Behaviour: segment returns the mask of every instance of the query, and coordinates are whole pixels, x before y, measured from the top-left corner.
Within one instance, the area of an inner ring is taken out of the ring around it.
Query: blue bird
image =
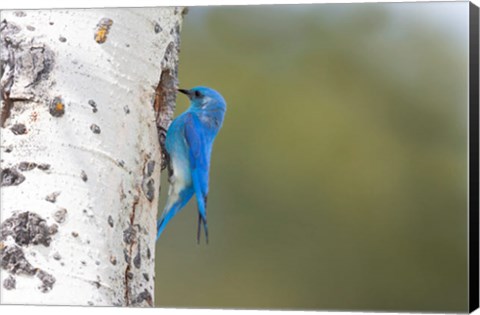
[[[157,224],[157,240],[169,222],[188,202],[195,193],[198,209],[197,243],[200,239],[201,225],[203,224],[207,244],[208,240],[207,213],[206,215],[209,180],[209,172],[211,153],[214,140],[223,123],[226,107],[226,103],[223,97],[216,91],[210,88],[200,86],[189,90],[179,89],[178,91],[187,95],[190,100],[190,107],[173,121],[167,131],[165,146],[168,158],[169,180],[170,184],[168,198],[163,212]]]

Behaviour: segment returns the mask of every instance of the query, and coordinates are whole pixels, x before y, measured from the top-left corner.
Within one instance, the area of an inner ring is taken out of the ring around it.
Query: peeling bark
[[[172,32],[175,40],[168,44],[166,52],[162,61],[162,70],[159,82],[156,88],[154,103],[154,108],[156,115],[156,120],[158,135],[162,153],[162,159],[161,170],[163,170],[167,167],[169,158],[166,151],[165,147],[166,133],[174,115],[178,82],[178,56],[180,48],[180,25],[178,22],[171,31]],[[165,65],[171,65],[170,67]]]
[[[0,92],[2,98],[0,114],[1,185],[0,276],[0,303],[21,304],[93,305],[153,306],[155,234],[161,171],[166,164],[162,157],[166,131],[173,117],[176,96],[179,43],[183,8],[124,9],[1,11]]]

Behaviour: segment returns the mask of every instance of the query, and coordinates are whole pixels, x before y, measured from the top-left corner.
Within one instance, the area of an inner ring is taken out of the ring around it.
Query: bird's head
[[[193,88],[189,90],[183,89],[178,89],[178,91],[188,96],[191,102],[191,108],[198,110],[221,110],[225,111],[226,107],[226,103],[224,99],[221,94],[214,90],[207,87],[199,86]]]

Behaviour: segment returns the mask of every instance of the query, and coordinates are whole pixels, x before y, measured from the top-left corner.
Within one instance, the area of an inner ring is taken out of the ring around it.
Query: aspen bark
[[[2,97],[0,127],[1,180],[0,237],[1,279],[0,304],[16,304],[153,306],[155,240],[161,165],[161,141],[171,120],[175,101],[180,30],[184,8],[162,8],[1,11],[1,44],[0,86]]]

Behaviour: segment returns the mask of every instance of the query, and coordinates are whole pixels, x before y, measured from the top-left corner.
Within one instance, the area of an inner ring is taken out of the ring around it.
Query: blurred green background
[[[432,3],[337,4],[225,7],[192,7],[185,19],[182,31],[179,76],[181,88],[208,85],[221,92],[227,101],[228,108],[224,125],[215,143],[212,159],[208,215],[210,234],[210,244],[196,245],[196,204],[192,202],[172,220],[156,246],[156,304],[165,307],[346,310],[396,310],[462,312],[467,310],[467,178],[468,3]],[[177,115],[188,107],[187,98],[178,96]],[[161,207],[165,203],[168,184],[164,174]]]

